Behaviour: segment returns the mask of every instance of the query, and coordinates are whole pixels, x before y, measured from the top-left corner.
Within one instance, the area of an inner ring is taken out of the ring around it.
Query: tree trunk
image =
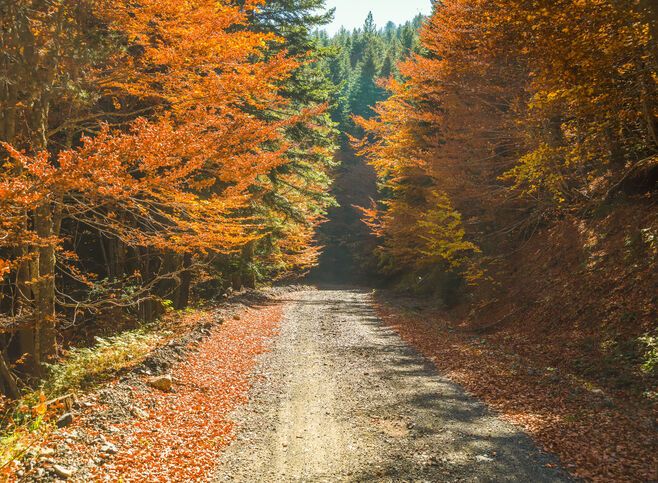
[[[646,19],[648,24],[651,37],[650,47],[650,51],[654,59],[654,63],[658,65],[658,3],[654,0],[640,0],[639,7],[641,12]]]
[[[658,2],[655,0],[640,0],[638,4],[641,15],[645,18],[649,28],[650,37],[649,46],[649,51],[651,55],[650,66],[644,66],[645,73],[642,76],[641,82],[642,96],[641,100],[643,113],[647,125],[648,135],[654,144],[654,148],[658,147],[658,120],[656,116],[655,107],[656,100],[655,83],[650,73],[655,72],[658,65]]]
[[[29,284],[31,291],[31,302],[33,313],[33,326],[23,333],[21,338],[26,349],[30,349],[33,356],[31,368],[35,375],[42,377],[45,373],[45,363],[52,362],[57,353],[55,302],[56,239],[61,225],[61,212],[58,207],[61,200],[51,198],[42,201],[31,213],[32,228],[38,237],[37,245],[31,247],[28,256]],[[33,133],[32,146],[36,153],[47,149],[47,135],[49,108],[49,102],[45,96],[35,103],[32,115]]]
[[[55,277],[56,262],[55,255],[55,248],[56,242],[52,239],[55,235],[55,225],[51,205],[43,204],[34,211],[34,228],[41,241],[41,246],[37,248],[38,257],[36,263],[38,274],[37,279],[33,282],[35,287],[34,294],[35,324],[34,328],[35,350],[35,363],[42,374],[42,364],[51,362],[56,354]]]
[[[653,79],[647,74],[643,74],[641,81],[641,101],[642,109],[646,124],[649,138],[653,144],[654,150],[658,149],[658,118],[656,115],[656,98],[655,85]]]
[[[3,384],[7,395],[14,399],[20,399],[20,392],[18,386],[14,377],[5,358],[4,354],[0,353],[0,375],[2,378]]]
[[[35,278],[34,269],[34,263],[23,258],[28,256],[28,251],[26,247],[21,247],[17,252],[17,257],[24,260],[19,265],[17,271],[15,284],[16,288],[16,292],[13,311],[14,315],[21,313],[26,309],[30,308],[34,299],[33,288],[31,281]],[[33,358],[35,348],[34,341],[34,331],[31,325],[29,327],[23,328],[18,332],[18,340],[20,355],[28,354],[30,359],[25,362],[33,369],[35,365]]]
[[[185,253],[182,258],[182,266],[183,270],[180,275],[180,283],[176,291],[174,299],[174,308],[178,310],[184,309],[189,305],[189,301],[192,278],[192,271],[189,269],[192,264],[192,255]]]
[[[611,128],[606,128],[606,134],[610,155],[611,167],[615,173],[619,174],[624,171],[626,159],[625,154],[620,141],[618,137]]]
[[[17,101],[16,90],[16,86],[12,84],[5,84],[6,88],[3,96],[5,107],[3,111],[4,122],[2,126],[3,131],[0,135],[1,139],[9,143],[13,143],[16,131],[16,105]]]
[[[242,281],[246,287],[252,289],[256,288],[256,275],[252,265],[254,260],[256,243],[253,239],[242,249],[241,264]]]
[[[139,317],[145,322],[152,322],[158,318],[162,313],[162,304],[153,296],[142,301],[139,305]],[[153,268],[152,256],[149,248],[142,249],[136,249],[140,260],[140,269],[143,281],[151,280],[156,271]]]
[[[233,290],[238,291],[242,290],[243,286],[242,277],[241,278],[241,273],[239,271],[234,273],[231,276],[231,285],[233,289]]]

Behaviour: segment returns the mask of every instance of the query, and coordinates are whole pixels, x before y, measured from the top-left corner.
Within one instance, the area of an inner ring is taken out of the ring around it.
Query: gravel
[[[28,454],[16,479],[22,482],[49,482],[63,480],[84,482],[92,481],[91,470],[110,461],[119,449],[106,441],[106,437],[127,436],[119,434],[118,426],[135,418],[143,419],[148,417],[148,412],[136,405],[135,393],[145,386],[144,376],[153,377],[164,375],[175,365],[194,353],[199,343],[209,335],[213,326],[220,325],[227,319],[235,316],[246,308],[270,302],[303,287],[287,286],[258,291],[250,290],[235,294],[205,309],[212,312],[212,322],[194,328],[152,352],[141,364],[120,376],[117,382],[104,385],[87,394],[81,394],[72,413],[62,417],[61,427],[51,435],[47,443],[56,447],[47,449],[47,454]]]
[[[261,482],[300,481],[504,481],[537,482],[570,481],[552,456],[541,451],[516,427],[498,418],[457,386],[439,375],[433,365],[382,324],[373,312],[370,293],[359,290],[304,290],[289,295],[280,333],[271,352],[261,356],[249,402],[234,415],[241,429],[234,444],[221,456],[214,481],[257,481]]]

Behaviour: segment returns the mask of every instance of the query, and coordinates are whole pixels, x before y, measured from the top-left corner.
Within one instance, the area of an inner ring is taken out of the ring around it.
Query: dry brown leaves
[[[211,474],[221,451],[232,440],[234,426],[228,415],[240,404],[245,402],[250,384],[249,376],[256,362],[256,356],[268,349],[268,342],[277,332],[282,308],[277,305],[256,309],[250,309],[213,329],[211,334],[198,345],[198,350],[185,361],[175,366],[171,374],[174,380],[174,392],[167,393],[151,388],[136,388],[134,392],[137,405],[146,408],[147,417],[135,418],[115,426],[114,433],[106,434],[107,441],[115,445],[118,451],[107,463],[96,467],[93,476],[94,481],[203,481]],[[90,452],[89,448],[79,447],[80,452]]]
[[[492,336],[483,337],[452,330],[450,323],[439,315],[411,315],[382,302],[378,307],[379,314],[392,328],[434,362],[440,371],[509,420],[525,429],[545,449],[559,456],[564,466],[576,476],[598,482],[658,481],[658,441],[655,428],[655,414],[648,410],[639,410],[637,406],[585,388],[567,374],[557,373],[541,364],[541,349],[536,347],[536,358],[527,352],[521,355],[513,350],[515,342]]]

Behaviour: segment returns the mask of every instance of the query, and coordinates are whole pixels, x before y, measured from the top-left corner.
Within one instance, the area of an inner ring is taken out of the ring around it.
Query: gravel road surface
[[[235,416],[241,428],[237,439],[221,457],[214,481],[271,482],[400,481],[438,482],[467,481],[507,481],[530,482],[569,481],[552,457],[542,452],[517,428],[493,415],[456,385],[440,376],[431,364],[381,323],[372,310],[370,293],[360,290],[307,290],[287,295],[281,331],[270,352],[261,357],[249,401]]]

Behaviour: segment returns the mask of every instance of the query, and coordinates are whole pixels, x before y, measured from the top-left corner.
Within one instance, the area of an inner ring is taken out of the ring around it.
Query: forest
[[[267,287],[309,283],[376,288],[380,317],[393,320],[401,337],[432,358],[442,343],[434,328],[418,336],[418,319],[449,320],[473,342],[491,336],[505,353],[520,354],[583,383],[592,394],[609,393],[650,423],[636,443],[647,450],[631,463],[615,453],[604,470],[601,460],[583,456],[571,473],[597,481],[650,481],[657,476],[651,451],[658,401],[658,6],[651,0],[446,0],[434,2],[431,16],[378,26],[370,13],[360,29],[326,32],[334,13],[322,0],[10,0],[0,3],[0,383],[3,419],[0,470],[4,476],[46,430],[50,401],[107,383],[189,329],[208,307]],[[457,381],[497,410],[503,407],[494,376],[475,389],[457,376]],[[543,430],[534,433],[544,447],[563,456],[550,442],[569,439]],[[106,374],[88,372],[95,361],[107,362]],[[619,443],[619,455],[634,452],[625,440]],[[616,431],[612,422],[595,439]]]
[[[314,234],[335,201],[330,190],[335,150],[357,131],[351,114],[365,115],[385,94],[377,79],[395,74],[397,60],[416,48],[419,20],[398,29],[392,23],[380,33],[369,16],[362,32],[342,32],[333,39],[316,32],[330,14],[316,14],[318,3],[254,2],[217,8],[215,1],[186,6],[159,2],[130,7],[95,1],[78,3],[63,2],[12,2],[3,10],[3,58],[2,285],[5,368],[21,360],[16,370],[27,377],[43,375],[43,366],[57,356],[63,329],[90,334],[104,319],[133,318],[148,322],[156,319],[168,304],[179,310],[190,304],[190,292],[207,297],[301,274],[316,263],[320,250]],[[3,373],[6,392],[17,394],[11,371]]]
[[[166,299],[178,309],[188,306],[191,284],[212,292],[228,287],[254,286],[256,277],[273,279],[312,264],[317,254],[311,239],[331,198],[327,192],[335,129],[326,110],[332,90],[321,73],[320,52],[313,50],[307,22],[320,22],[309,9],[296,11],[293,19],[276,6],[257,12],[260,2],[219,6],[213,1],[181,5],[176,2],[149,2],[134,6],[112,2],[61,2],[11,2],[2,9],[3,100],[2,249],[4,326],[11,330],[5,343],[9,359],[24,355],[21,370],[36,374],[57,355],[59,326],[73,324],[78,332],[106,317],[132,316],[149,322],[161,314]]]

